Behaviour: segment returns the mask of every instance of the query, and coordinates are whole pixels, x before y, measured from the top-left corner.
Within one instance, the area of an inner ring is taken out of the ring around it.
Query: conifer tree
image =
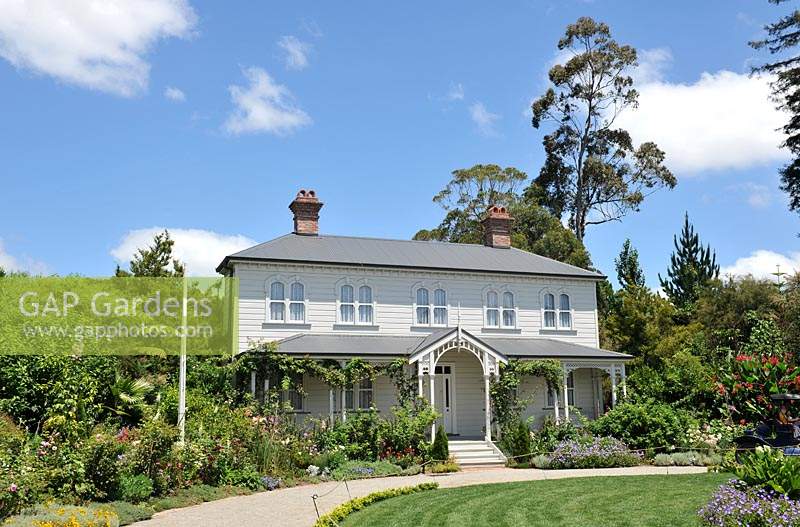
[[[630,239],[626,239],[619,255],[615,260],[615,264],[618,280],[620,284],[624,289],[628,289],[632,287],[645,287],[645,279],[644,274],[640,266],[638,256],[638,250],[632,246]]]
[[[143,277],[183,277],[185,272],[185,265],[173,256],[174,241],[170,236],[168,231],[164,230],[163,232],[155,235],[152,245],[144,249],[140,248],[130,263],[130,272],[124,270],[117,266],[115,274],[118,277],[132,276]],[[168,267],[172,264],[172,270]]]
[[[684,220],[684,225],[681,233],[680,240],[675,235],[674,240],[675,251],[672,252],[670,267],[667,271],[667,278],[662,278],[659,273],[659,280],[662,288],[670,300],[678,309],[690,309],[698,297],[701,289],[707,285],[710,280],[716,279],[719,275],[719,266],[716,262],[716,256],[708,244],[704,248],[699,239],[699,235],[695,233],[693,225],[689,222],[687,213]]]

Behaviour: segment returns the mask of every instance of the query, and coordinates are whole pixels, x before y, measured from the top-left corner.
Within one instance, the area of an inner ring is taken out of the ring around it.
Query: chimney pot
[[[490,247],[507,249],[511,247],[511,239],[510,235],[511,223],[512,219],[505,206],[492,205],[489,209],[487,215],[482,221],[484,232],[484,245]]]
[[[318,199],[314,190],[301,189],[289,206],[294,215],[294,233],[301,235],[318,235],[319,231],[319,212],[323,205]]]

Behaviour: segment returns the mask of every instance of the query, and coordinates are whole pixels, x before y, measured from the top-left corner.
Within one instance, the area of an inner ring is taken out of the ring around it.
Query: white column
[[[429,371],[430,394],[430,398],[429,400],[431,407],[435,409],[435,375],[433,371]],[[432,423],[431,436],[431,441],[433,441],[435,437],[436,431],[436,422]],[[433,370],[433,368],[430,369]]]
[[[250,391],[252,396],[255,397],[256,393],[256,372],[257,371],[253,370],[250,373]]]
[[[612,390],[611,388],[612,394],[611,392],[612,398],[612,408],[616,407],[617,397],[617,388],[616,369],[616,365],[612,365],[611,370],[611,382]]]
[[[347,416],[346,412],[345,403],[346,399],[345,394],[345,390],[344,386],[341,390],[341,402],[340,400],[341,408],[341,417],[343,422],[346,421]]]
[[[484,375],[485,403],[485,441],[491,441],[491,418],[490,395],[490,376],[487,374]]]
[[[420,373],[418,375],[418,397],[423,397],[423,375],[420,369]]]
[[[626,370],[626,364],[622,362],[621,367],[621,371],[622,389],[623,399],[627,399],[627,393]]]
[[[334,392],[333,387],[329,387],[329,416],[330,424],[332,425],[334,421],[334,414],[335,410],[334,405]]]
[[[556,390],[553,395],[554,395],[553,400],[554,398],[554,405],[555,421],[557,424],[560,422],[559,407],[559,402],[558,393]]]
[[[563,380],[563,386],[562,391],[563,395],[564,411],[565,421],[569,422],[570,417],[569,416],[569,410],[568,387],[568,373],[566,369],[564,369]]]

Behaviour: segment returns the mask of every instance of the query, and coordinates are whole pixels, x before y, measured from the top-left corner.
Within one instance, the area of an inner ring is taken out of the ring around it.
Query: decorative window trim
[[[265,324],[274,325],[300,326],[307,325],[308,311],[308,302],[309,290],[305,282],[296,275],[290,276],[277,274],[269,277],[264,281],[265,297]],[[283,300],[273,300],[271,296],[271,291],[273,283],[281,283],[283,288]],[[272,304],[277,304],[279,303],[283,305],[283,319],[274,321],[271,317],[272,311]],[[291,299],[291,292],[293,284],[300,284],[303,288],[303,299],[299,301]],[[302,311],[303,315],[302,320],[291,320],[291,305],[303,305]]]
[[[575,320],[574,305],[570,292],[564,288],[554,289],[546,289],[540,290],[541,322],[541,331],[574,331],[574,318]],[[561,310],[561,295],[567,296],[569,303],[569,310]],[[553,309],[546,309],[545,302],[545,297],[549,294],[553,296]],[[546,326],[546,313],[551,312],[554,314],[554,326]],[[567,326],[561,324],[561,313],[569,313],[570,324]]]
[[[507,285],[497,286],[491,284],[482,289],[484,329],[497,330],[515,330],[519,328],[518,298],[516,292]],[[503,296],[508,293],[512,295],[513,303],[513,308],[508,308],[504,307]],[[489,322],[489,310],[497,310],[497,324],[492,326]],[[497,307],[489,307],[488,297],[491,292],[497,295]],[[504,322],[505,318],[504,313],[509,312],[513,313],[513,324],[507,326]]]
[[[351,327],[355,326],[372,327],[376,327],[376,292],[375,287],[370,280],[364,279],[354,280],[346,277],[337,281],[335,285],[336,311],[336,321],[335,325]],[[341,314],[341,309],[342,305],[353,305],[353,321],[343,321]],[[341,293],[343,286],[349,286],[353,288],[353,302],[342,302]],[[372,315],[371,320],[364,322],[360,322],[360,306],[371,307]],[[361,287],[369,287],[371,291],[371,302],[360,302],[360,291]]]
[[[420,327],[443,328],[449,327],[449,320],[451,309],[451,301],[450,294],[446,285],[439,281],[429,282],[418,282],[413,285],[411,289],[412,317],[412,327],[422,328]],[[427,289],[428,297],[428,304],[417,304],[417,294],[420,289]],[[427,308],[428,314],[428,323],[420,322],[418,318],[418,308]],[[445,301],[444,305],[437,305],[435,299],[437,290],[442,290],[445,295]],[[445,309],[444,324],[436,323],[436,309]]]

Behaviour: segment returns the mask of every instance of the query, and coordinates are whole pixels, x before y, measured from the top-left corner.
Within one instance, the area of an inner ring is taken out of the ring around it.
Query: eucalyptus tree
[[[550,88],[532,104],[532,126],[537,129],[550,122],[555,128],[543,138],[546,159],[538,177],[533,182],[543,204],[559,217],[568,215],[570,227],[579,240],[583,241],[587,226],[620,220],[631,211],[637,211],[647,195],[663,187],[674,188],[677,180],[664,163],[665,153],[652,142],[642,142],[637,148],[628,131],[614,126],[620,113],[637,107],[638,95],[630,72],[637,66],[637,52],[632,46],[619,44],[613,39],[608,25],[584,17],[567,27],[564,37],[558,43],[559,56],[564,58],[549,70]]]

